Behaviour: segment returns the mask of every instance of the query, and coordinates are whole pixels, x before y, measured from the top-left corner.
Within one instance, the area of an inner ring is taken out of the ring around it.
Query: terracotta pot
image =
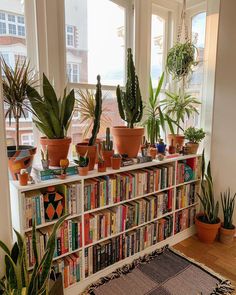
[[[150,152],[149,150],[150,156],[153,158],[151,159],[156,159],[157,151],[157,149],[155,148],[150,148]]]
[[[106,172],[106,168],[105,161],[103,162],[98,162],[98,172]]]
[[[188,146],[189,152],[188,150],[189,154],[197,154],[197,152],[199,145],[198,143],[193,143],[189,142],[187,143],[186,144],[187,148]]]
[[[79,175],[82,176],[86,176],[87,175],[89,170],[89,166],[85,166],[87,167],[78,167]]]
[[[116,158],[112,157],[111,160],[111,165],[112,169],[117,170],[119,170],[121,166],[122,158],[120,157],[121,158]]]
[[[144,128],[139,127],[135,128],[128,128],[124,126],[116,126],[118,127],[113,127],[111,130],[112,136],[113,134],[114,143],[119,154],[127,154],[129,158],[130,157],[137,157],[142,140],[144,133]]]
[[[95,145],[98,145],[99,151],[101,155],[102,147],[102,140],[98,138],[95,140]],[[89,138],[85,138],[83,141],[84,143],[88,143],[89,142]],[[96,152],[95,164],[96,163],[97,165],[98,161],[98,156]]]
[[[96,145],[92,146],[88,146],[88,143],[84,143],[86,142],[82,143],[78,143],[76,146],[76,151],[79,155],[84,156],[86,154],[87,150],[88,152],[87,156],[89,157],[89,171],[94,170],[95,162],[97,154],[97,147]]]
[[[210,244],[214,242],[218,233],[220,226],[220,218],[217,224],[210,224],[202,222],[199,218],[200,218],[204,215],[201,213],[200,213],[196,215],[195,221],[197,232],[197,233],[199,240],[205,243]]]
[[[71,139],[72,138],[68,137],[61,139],[49,139],[45,137],[41,137],[40,140],[40,142],[44,151],[48,150],[49,164],[50,166],[59,167],[60,167],[60,160],[63,159],[67,159],[69,149],[71,141]]]
[[[235,227],[232,229],[226,229],[221,226],[220,231],[220,242],[222,242],[224,244],[232,244],[234,240],[235,228]]]
[[[168,134],[168,145],[172,145],[177,148],[178,147],[179,149],[183,149],[182,148],[184,144],[184,139],[185,139],[184,135],[170,134]]]
[[[114,154],[114,150],[111,151],[105,150],[102,151],[103,156],[106,166],[107,167],[111,167],[111,158],[113,155]]]
[[[36,147],[31,146],[27,146],[21,145],[18,150],[16,150],[16,146],[9,146],[7,147],[8,159],[8,163],[10,174],[12,180],[18,180],[18,175],[20,174],[20,170],[22,169],[26,169],[29,174],[31,173],[32,165],[34,156],[36,153]]]
[[[25,174],[20,174],[18,175],[19,183],[21,186],[26,186],[28,184],[29,174],[27,173],[23,173]]]

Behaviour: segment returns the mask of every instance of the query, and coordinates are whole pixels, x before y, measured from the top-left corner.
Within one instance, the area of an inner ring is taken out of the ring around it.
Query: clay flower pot
[[[72,138],[68,137],[61,139],[49,139],[45,137],[41,137],[40,140],[40,142],[44,151],[46,151],[46,147],[48,152],[49,162],[50,166],[60,167],[60,160],[62,159],[66,159],[68,155],[69,147],[70,147],[71,139]]]
[[[98,172],[106,172],[106,168],[105,161],[101,162],[98,162]]]
[[[95,140],[95,145],[97,145],[99,150],[99,153],[101,153],[102,149],[102,140],[98,138]],[[88,145],[89,141],[89,138],[85,138],[83,141],[83,143],[87,143]],[[96,164],[98,163],[98,159],[97,154],[96,152],[95,164]]]
[[[157,153],[157,149],[153,147],[151,147],[149,151],[150,155],[152,158],[152,159],[156,159]]]
[[[188,146],[188,150],[189,154],[197,154],[197,149],[198,151],[199,144],[197,143],[188,142],[189,143],[186,143],[187,148]]]
[[[76,146],[76,151],[79,155],[84,156],[88,150],[88,154],[87,155],[89,159],[89,171],[94,170],[95,162],[96,162],[97,152],[97,147],[96,145],[92,146],[88,146],[88,143],[84,143],[86,142],[82,143],[78,143]]]
[[[18,175],[19,183],[21,186],[26,186],[28,184],[29,176],[28,172],[27,172],[23,174],[20,174]]]
[[[103,150],[102,152],[103,156],[106,166],[107,167],[111,167],[111,159],[114,153],[114,150],[108,151],[110,150]]]
[[[85,166],[87,167],[78,167],[78,171],[80,176],[86,176],[87,175],[89,170],[89,166]]]
[[[168,145],[172,145],[177,148],[178,147],[179,149],[183,149],[182,148],[184,144],[184,139],[185,139],[184,135],[170,134],[168,134]]]
[[[118,127],[113,127],[111,130],[112,136],[113,134],[114,143],[119,154],[127,154],[128,156],[129,157],[134,158],[132,157],[137,157],[144,133],[144,128],[139,127],[133,128],[128,128],[124,126],[116,126]]]
[[[222,226],[221,225],[220,232],[220,242],[222,242],[224,244],[228,244],[228,245],[233,243],[234,239],[235,229],[235,227],[231,229],[222,228],[224,227]]]
[[[213,224],[206,223],[201,221],[201,217],[203,216],[203,213],[196,214],[195,223],[199,240],[205,243],[210,244],[214,242],[218,233],[220,226],[220,218],[218,222],[219,223]]]
[[[117,170],[119,170],[121,166],[122,158],[121,157],[117,158],[112,157],[111,160],[111,165],[112,169]]]

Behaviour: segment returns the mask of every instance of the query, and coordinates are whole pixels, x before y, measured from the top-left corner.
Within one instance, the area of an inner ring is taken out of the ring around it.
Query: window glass
[[[2,22],[0,22],[0,35],[5,35],[6,33],[6,24]]]
[[[8,21],[11,22],[15,22],[15,15],[9,14],[8,15]]]
[[[9,34],[16,35],[16,25],[11,24],[7,25],[9,26]]]

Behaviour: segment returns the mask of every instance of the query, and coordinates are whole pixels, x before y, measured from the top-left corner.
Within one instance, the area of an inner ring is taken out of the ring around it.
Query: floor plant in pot
[[[236,195],[235,193],[232,197],[231,194],[230,189],[229,189],[223,193],[221,193],[221,201],[223,212],[223,217],[224,217],[222,225],[221,223],[220,234],[220,241],[225,244],[232,244],[234,239],[235,231],[235,227],[233,224],[233,217],[235,202]]]
[[[79,143],[76,145],[76,149],[77,153],[83,156],[84,154],[88,152],[89,162],[89,170],[93,170],[96,161],[97,151],[97,145],[96,141],[98,132],[99,134],[100,124],[100,120],[102,112],[102,94],[101,83],[100,81],[101,79],[99,75],[97,77],[96,91],[95,98],[96,101],[94,118],[91,138],[89,139],[88,143],[86,142]]]
[[[191,154],[197,154],[198,146],[199,148],[199,143],[204,139],[205,135],[205,133],[202,128],[198,129],[194,127],[188,127],[184,132],[185,139],[189,141],[186,144],[187,148],[188,147],[190,155]]]
[[[205,173],[205,164],[204,153],[203,151],[202,162],[202,167],[201,186],[201,190],[200,195],[198,192],[198,196],[200,200],[203,212],[197,214],[195,224],[196,224],[197,232],[198,237],[201,241],[209,244],[214,242],[218,233],[220,226],[220,220],[218,216],[219,210],[219,202],[215,200],[213,181],[211,173],[211,167],[209,162],[207,167],[207,171]]]
[[[107,127],[106,132],[106,141],[105,139],[102,143],[102,149],[103,157],[105,161],[106,167],[111,167],[111,157],[113,156],[114,152],[113,146],[113,142],[110,137],[110,129],[111,128]]]
[[[141,121],[143,114],[143,104],[140,90],[138,77],[135,72],[135,67],[134,65],[132,52],[130,48],[128,48],[127,53],[127,77],[126,88],[124,92],[118,84],[116,92],[120,117],[127,122],[127,126],[116,126],[112,128],[112,133],[114,141],[117,151],[121,154],[126,154],[130,157],[136,157],[138,153],[142,140],[144,133],[144,127],[135,127],[135,125]]]
[[[27,92],[32,108],[37,116],[33,121],[41,133],[45,135],[44,137],[41,137],[40,142],[44,151],[47,149],[50,166],[54,166],[59,167],[61,159],[66,159],[68,154],[69,148],[71,142],[71,138],[67,136],[67,131],[71,122],[74,109],[75,99],[74,90],[71,90],[68,95],[65,88],[64,93],[62,98],[58,98],[52,85],[43,73],[43,97],[39,94],[37,90],[28,85]]]
[[[28,102],[27,89],[27,85],[33,86],[36,82],[34,78],[33,72],[30,68],[28,62],[24,61],[22,66],[19,65],[19,59],[17,59],[14,69],[13,69],[7,64],[2,57],[2,66],[4,78],[3,79],[3,97],[6,110],[5,117],[9,119],[9,125],[11,125],[14,119],[16,133],[15,144],[14,146],[7,146],[8,157],[8,161],[10,173],[13,180],[17,180],[21,169],[27,169],[29,173],[30,173],[34,156],[36,152],[36,147],[32,146],[24,145],[20,145],[20,118],[26,118],[26,111],[33,112]]]

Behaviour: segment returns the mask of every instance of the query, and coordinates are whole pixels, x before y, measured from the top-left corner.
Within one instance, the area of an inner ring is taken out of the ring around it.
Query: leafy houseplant
[[[213,178],[212,180],[210,161],[208,164],[206,174],[205,171],[205,162],[204,153],[203,151],[202,161],[202,165],[201,188],[201,194],[197,193],[199,198],[204,212],[198,214],[196,217],[196,224],[198,236],[201,241],[207,243],[213,243],[217,235],[220,225],[220,220],[218,216],[219,210],[219,201],[216,202],[215,199],[213,184]]]
[[[229,189],[223,193],[221,193],[221,202],[223,211],[224,219],[220,229],[220,241],[225,244],[230,244],[233,242],[235,231],[235,227],[233,224],[233,217],[235,202],[236,195],[235,193],[232,197],[231,194],[230,189]]]
[[[88,141],[88,143],[84,142],[83,143],[79,143],[76,145],[76,149],[77,153],[81,155],[85,155],[86,152],[88,152],[89,162],[89,170],[93,170],[96,161],[97,149],[97,143],[99,142],[96,142],[98,133],[100,128],[100,122],[102,111],[102,91],[100,79],[101,79],[99,75],[98,74],[97,79],[96,89],[95,98],[96,103],[95,107],[93,124],[92,133],[90,138]]]
[[[202,128],[198,129],[197,129],[194,127],[188,127],[190,128],[186,129],[184,133],[185,139],[186,139],[190,142],[187,143],[187,147],[189,148],[189,153],[192,154],[196,154],[199,146],[199,144],[205,136],[205,133]]]
[[[102,142],[102,151],[104,159],[106,166],[107,167],[111,167],[111,157],[112,157],[114,153],[113,146],[113,142],[110,137],[110,129],[108,126],[106,129],[106,140]]]
[[[19,134],[19,126],[20,118],[26,118],[26,110],[32,112],[32,110],[28,103],[28,99],[26,90],[28,85],[33,86],[36,82],[34,79],[33,71],[30,69],[29,64],[25,60],[22,66],[19,65],[19,59],[17,59],[14,69],[13,69],[7,64],[3,58],[1,58],[4,78],[3,79],[3,97],[6,109],[5,117],[9,119],[9,125],[11,125],[13,118],[15,122],[16,135],[15,146],[7,146],[9,168],[11,173],[11,175],[14,180],[18,179],[18,175],[21,169],[27,169],[29,173],[31,169],[34,156],[36,152],[36,148],[32,146],[20,145]]]
[[[27,270],[27,257],[26,244],[24,239],[16,230],[17,241],[13,246],[11,250],[3,243],[5,242],[0,241],[0,245],[1,249],[5,252],[5,265],[6,273],[0,281],[0,294],[7,295],[14,294],[37,295],[35,294],[41,295],[40,294],[44,295],[48,294],[48,281],[51,269],[55,248],[56,234],[57,230],[64,221],[68,215],[64,215],[66,216],[61,217],[54,226],[51,234],[45,248],[45,252],[40,262],[38,258],[39,257],[38,253],[35,223],[33,226],[32,236],[33,250],[35,261],[34,267],[30,276]]]
[[[78,160],[76,159],[73,161],[79,166],[78,171],[79,169],[79,175],[84,176],[88,174],[89,166],[88,168],[89,162],[89,157],[87,156],[88,152],[85,152],[87,153],[83,156],[82,156],[78,154]]]
[[[140,122],[142,118],[143,114],[143,104],[139,84],[138,76],[136,75],[132,52],[130,48],[128,48],[127,53],[127,76],[126,89],[125,91],[121,90],[120,86],[118,84],[116,91],[118,105],[120,117],[127,122],[127,127],[121,126],[117,126],[112,128],[112,132],[114,139],[115,144],[117,149],[120,154],[128,154],[129,157],[136,157],[144,134],[144,128],[134,128],[135,124]]]
[[[36,115],[36,119],[33,120],[36,126],[46,137],[41,137],[40,141],[44,151],[48,148],[48,154],[50,166],[60,166],[60,159],[66,159],[68,154],[69,147],[71,142],[71,138],[67,137],[67,131],[72,118],[74,107],[75,101],[74,90],[71,90],[69,94],[66,94],[66,88],[64,91],[63,97],[58,99],[52,85],[50,83],[46,76],[43,73],[43,97],[41,97],[37,90],[28,85],[27,89],[27,93],[32,107]]]

